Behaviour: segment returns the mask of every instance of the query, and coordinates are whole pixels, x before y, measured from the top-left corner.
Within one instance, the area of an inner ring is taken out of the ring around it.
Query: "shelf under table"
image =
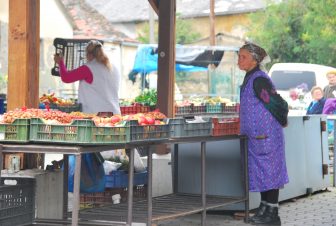
[[[203,210],[202,205],[202,200],[201,195],[175,193],[172,194],[156,197],[152,199],[153,210],[152,215],[152,220],[155,221],[165,220],[190,214],[200,212]],[[127,220],[127,203],[122,203],[114,205],[112,204],[96,208],[88,209],[84,209],[80,211],[79,216],[81,220],[97,220],[97,219],[105,221],[117,221],[122,222]],[[207,205],[206,209],[209,209],[244,201],[246,200],[241,197],[236,197],[214,196],[206,195],[206,201]],[[147,222],[147,200],[141,200],[133,203],[133,222]]]

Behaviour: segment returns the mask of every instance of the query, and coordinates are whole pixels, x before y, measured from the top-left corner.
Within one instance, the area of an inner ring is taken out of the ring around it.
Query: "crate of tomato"
[[[235,117],[231,118],[212,118],[212,126],[213,126],[212,130],[212,134],[213,136],[232,135],[238,135],[240,132],[240,122],[239,117]]]

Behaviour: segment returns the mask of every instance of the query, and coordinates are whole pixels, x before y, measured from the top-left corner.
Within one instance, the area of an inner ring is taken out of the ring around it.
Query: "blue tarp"
[[[157,71],[158,59],[158,55],[156,51],[156,47],[153,47],[153,45],[142,45],[138,47],[138,48],[134,64],[133,71],[138,73],[147,74],[154,71]],[[176,64],[176,71],[186,71],[190,72],[199,71],[206,71],[208,67],[204,67],[194,66],[190,65]]]

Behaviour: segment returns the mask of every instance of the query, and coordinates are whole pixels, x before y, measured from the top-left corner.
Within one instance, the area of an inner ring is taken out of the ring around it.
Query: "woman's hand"
[[[63,61],[63,57],[62,54],[56,54],[55,53],[54,58],[55,63],[59,64],[62,59]]]

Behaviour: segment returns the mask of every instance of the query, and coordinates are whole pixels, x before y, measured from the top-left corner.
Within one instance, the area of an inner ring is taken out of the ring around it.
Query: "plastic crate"
[[[150,107],[149,106],[139,105],[134,105],[130,106],[120,106],[121,114],[124,115],[140,113],[146,113],[150,111]]]
[[[206,113],[222,113],[223,109],[222,111],[223,107],[223,104],[219,103],[215,104],[206,104]]]
[[[0,225],[3,226],[26,225],[30,225],[33,223],[35,212],[35,178],[1,178],[0,193]],[[5,180],[17,181],[17,185],[4,185]]]
[[[240,122],[239,118],[220,118],[222,119],[216,118],[212,118],[213,127],[212,134],[213,136],[230,135],[238,135],[240,132]]]
[[[178,116],[191,114],[193,113],[192,108],[192,106],[190,105],[188,106],[175,106],[175,115],[180,115]]]
[[[66,67],[68,70],[72,70],[86,63],[86,54],[85,50],[88,43],[92,39],[69,39],[55,38],[53,43],[55,47],[55,53],[58,54],[62,54],[64,58],[64,62]],[[55,64],[51,71],[51,75],[59,76],[59,69],[58,65]],[[102,44],[103,44],[103,40],[99,40]]]
[[[223,111],[221,112],[228,114],[239,114],[240,106],[240,104],[228,105],[223,104]]]
[[[206,105],[197,105],[199,106],[192,105],[192,113],[195,114],[201,114],[206,113]]]
[[[170,136],[170,127],[168,124],[156,125],[139,125],[137,120],[131,120],[130,123],[131,132],[130,137],[130,141],[134,142],[135,141],[146,141],[161,140],[168,139]]]
[[[13,123],[4,124],[0,124],[0,142],[20,142],[25,143],[29,141],[29,139],[30,119],[15,119]]]
[[[126,143],[130,141],[130,137],[131,137],[130,133],[131,129],[130,130],[129,122],[126,122],[124,126],[116,127],[101,127],[93,126],[92,129],[92,135],[90,140],[92,144],[103,144],[122,143]]]
[[[110,175],[105,175],[106,183],[105,187],[108,188],[123,188],[128,187],[128,174],[126,171],[122,170],[115,170],[117,171],[112,171]],[[145,172],[134,173],[134,176],[133,185],[143,185],[147,184],[147,179],[148,175],[147,171],[143,171]]]
[[[75,144],[73,143],[82,144],[90,144],[92,139],[91,140],[92,133],[93,121],[84,119],[82,120],[75,120],[70,124],[65,124],[67,125],[61,124],[46,124],[39,118],[32,118],[30,124],[30,140],[37,142],[68,143]]]
[[[171,136],[172,138],[185,137],[207,136],[210,136],[211,134],[212,125],[211,118],[203,118],[204,122],[195,122],[193,123],[186,119],[182,118],[174,118],[170,119],[167,119],[168,125],[170,126]]]
[[[50,109],[54,109],[59,110],[63,112],[69,113],[73,112],[77,112],[82,111],[82,107],[81,103],[74,103],[76,104],[68,105],[64,105],[50,104]]]

